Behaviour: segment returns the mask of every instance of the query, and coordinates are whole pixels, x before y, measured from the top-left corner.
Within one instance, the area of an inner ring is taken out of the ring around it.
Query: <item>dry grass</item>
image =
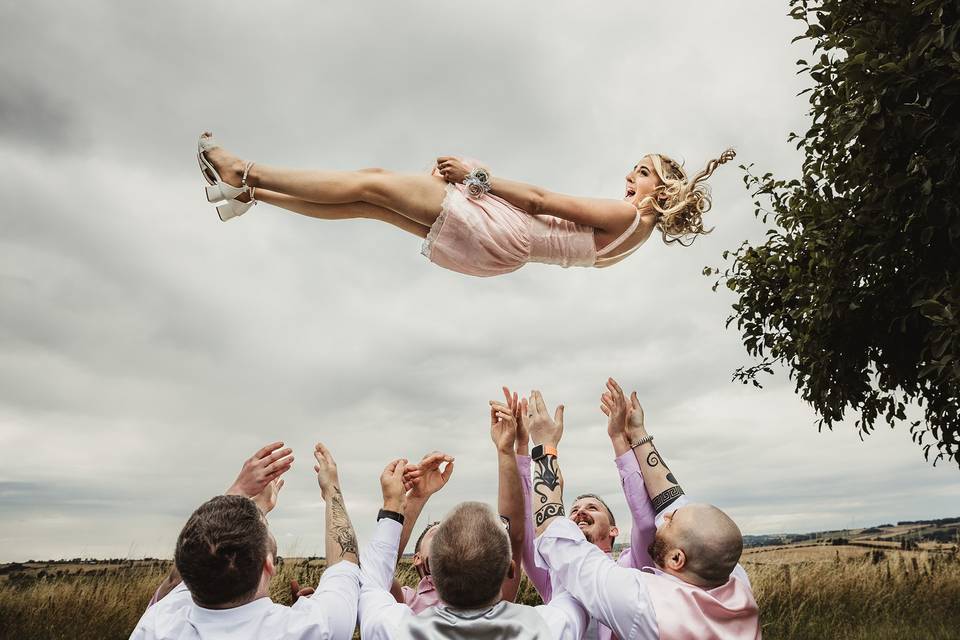
[[[765,639],[872,640],[910,639],[941,640],[960,638],[960,560],[954,555],[919,552],[886,552],[882,559],[863,547],[808,547],[751,550],[744,558],[761,610]],[[6,638],[126,639],[158,583],[166,573],[168,563],[125,563],[95,568],[88,565],[49,571],[41,577],[40,566],[0,582],[0,638]],[[323,569],[322,560],[285,560],[272,586],[272,595],[277,602],[289,603],[288,580],[295,577],[303,585],[316,583]],[[533,605],[540,601],[526,580],[518,600]],[[407,563],[402,564],[399,575],[404,584],[416,584],[416,574]]]

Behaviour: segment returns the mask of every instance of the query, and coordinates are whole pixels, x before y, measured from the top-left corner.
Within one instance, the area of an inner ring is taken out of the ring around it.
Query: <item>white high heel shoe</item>
[[[204,155],[206,151],[219,147],[212,135],[208,136],[202,133],[198,140],[198,162],[202,173],[209,186],[205,187],[205,193],[208,203],[224,202],[215,208],[222,222],[241,215],[257,202],[254,198],[255,189],[247,185],[247,174],[254,163],[247,161],[244,167],[241,187],[235,187],[224,182],[210,161]],[[249,194],[250,200],[244,203],[236,199],[244,194]]]

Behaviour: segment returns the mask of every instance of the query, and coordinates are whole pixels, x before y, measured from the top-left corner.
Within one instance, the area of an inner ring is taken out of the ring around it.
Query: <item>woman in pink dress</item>
[[[717,167],[735,157],[729,149],[691,178],[677,162],[662,154],[648,154],[627,173],[623,199],[588,198],[557,194],[543,188],[494,176],[474,160],[440,156],[431,175],[404,174],[378,169],[351,171],[289,170],[245,161],[221,148],[207,132],[199,136],[198,161],[208,185],[205,193],[223,221],[244,213],[259,200],[303,215],[324,219],[369,218],[389,223],[424,239],[422,254],[441,267],[472,276],[492,276],[512,272],[531,261],[563,266],[606,267],[623,260],[645,242],[655,228],[661,232],[664,241],[687,245],[699,235],[709,233],[701,220],[712,204],[705,181]]]

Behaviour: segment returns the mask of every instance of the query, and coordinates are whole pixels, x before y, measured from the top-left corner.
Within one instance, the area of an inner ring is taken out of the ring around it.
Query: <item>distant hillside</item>
[[[960,545],[960,517],[911,521],[900,521],[895,524],[880,524],[866,528],[825,531],[801,534],[744,535],[744,547],[782,546],[806,542],[825,544],[860,544],[866,546],[899,546],[906,549],[934,545]]]

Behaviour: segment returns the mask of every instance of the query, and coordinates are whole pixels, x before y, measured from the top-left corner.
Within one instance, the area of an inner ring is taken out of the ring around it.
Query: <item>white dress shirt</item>
[[[146,611],[130,636],[131,640],[255,640],[348,640],[352,638],[356,625],[361,573],[358,565],[343,560],[324,571],[314,594],[309,597],[301,597],[290,607],[275,603],[267,596],[241,606],[227,609],[206,609],[195,604],[187,587],[182,583]]]
[[[361,553],[363,572],[359,609],[361,636],[366,640],[390,640],[410,637],[411,619],[415,616],[431,615],[434,607],[415,615],[408,606],[397,602],[389,592],[393,579],[402,526],[394,520],[384,518],[378,522],[376,533]],[[554,596],[550,604],[533,607],[502,602],[489,608],[489,617],[495,617],[507,606],[512,609],[521,608],[532,610],[546,623],[551,640],[580,640],[588,622],[588,617],[582,606],[566,592]],[[484,617],[482,612],[464,612],[463,620],[474,620]],[[454,617],[459,617],[459,612],[449,608],[444,608]]]

